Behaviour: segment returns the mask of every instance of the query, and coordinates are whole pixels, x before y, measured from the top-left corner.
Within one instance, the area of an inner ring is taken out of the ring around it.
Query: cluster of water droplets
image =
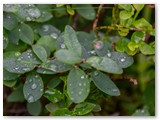
[[[27,9],[27,14],[26,21],[34,21],[41,16],[41,13],[39,9],[34,7],[33,7],[29,9]]]

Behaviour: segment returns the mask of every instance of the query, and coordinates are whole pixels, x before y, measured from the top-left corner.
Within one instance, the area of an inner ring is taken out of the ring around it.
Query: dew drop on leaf
[[[82,84],[80,83],[77,85],[82,86]]]
[[[96,70],[94,73],[94,76],[97,76],[98,74],[98,72]]]
[[[110,52],[106,54],[108,55],[106,56],[111,57],[111,53]]]
[[[125,58],[121,58],[120,60],[121,62],[125,62]]]
[[[55,39],[57,39],[58,35],[56,33],[52,33],[50,36]]]
[[[81,76],[81,79],[84,79],[84,76]]]
[[[30,103],[34,101],[34,97],[32,96],[33,95],[29,96],[27,100],[28,100],[29,104]]]
[[[49,30],[49,26],[48,25],[44,25],[43,27],[43,31],[47,32]]]
[[[61,44],[61,46],[59,46],[63,49],[66,48],[65,44]]]
[[[37,88],[37,86],[34,82],[31,87],[32,90],[33,88],[33,90]]]
[[[83,93],[81,91],[77,94],[81,95]]]

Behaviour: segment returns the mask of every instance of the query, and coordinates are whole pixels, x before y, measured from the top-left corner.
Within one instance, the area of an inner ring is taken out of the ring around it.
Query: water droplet
[[[25,67],[21,70],[26,71],[28,70],[27,66],[25,69]]]
[[[29,82],[32,82],[32,79],[30,79]]]
[[[37,87],[37,86],[34,82],[31,87],[31,89],[36,89]]]
[[[74,98],[69,98],[73,101],[74,101]]]
[[[87,93],[89,93],[89,91],[91,90],[87,89]]]
[[[144,110],[141,110],[142,113],[144,113]]]
[[[41,72],[44,74],[47,72],[45,71]]]
[[[27,12],[28,14],[31,18],[33,21],[35,18],[39,18],[41,15],[41,11],[40,13],[39,9],[35,8],[31,8],[30,10],[29,8]]]
[[[44,89],[40,89],[41,93],[43,90]]]
[[[59,46],[63,49],[66,48],[65,44],[61,44],[61,46]]]
[[[95,50],[93,50],[89,52],[91,53],[89,54],[95,55],[96,55],[96,54]]]
[[[40,76],[36,75],[35,74],[35,78],[38,78]]]
[[[121,58],[120,61],[123,62],[125,61],[125,58]]]
[[[58,36],[57,33],[52,33],[50,36],[55,39],[57,39]]]
[[[21,55],[18,51],[17,53],[16,51],[15,56],[17,56],[17,57]]]
[[[16,67],[15,66],[15,70],[18,70],[20,68]]]
[[[58,102],[58,99],[56,98],[54,98],[54,102]]]
[[[77,84],[80,86],[82,86],[82,83]]]
[[[118,89],[114,89],[111,91],[115,92],[118,92]]]
[[[28,56],[28,58],[31,58],[31,56]]]
[[[18,29],[19,32],[21,32],[21,29]]]
[[[71,95],[72,94],[75,92],[71,91]]]
[[[69,86],[72,86],[70,83]]]
[[[98,74],[98,72],[96,70],[94,73],[94,76],[97,76]]]
[[[57,66],[53,64],[51,64],[49,69],[53,71],[56,71]]]
[[[106,54],[108,55],[106,56],[111,57],[111,53],[110,52]]]
[[[55,94],[55,92],[47,90],[46,92],[45,90],[45,93],[49,94],[53,94],[51,95]]]
[[[26,17],[26,21],[31,21],[32,19],[30,17]]]
[[[82,74],[81,79],[84,79],[84,76]]]
[[[94,43],[94,47],[99,50],[101,50],[102,49],[104,45],[103,41],[97,41]]]
[[[46,33],[49,29],[49,26],[47,25],[43,25],[43,29]]]
[[[81,95],[82,93],[80,90],[78,94]]]
[[[31,94],[31,96],[29,96],[27,100],[28,100],[29,103],[34,102],[34,98]]]

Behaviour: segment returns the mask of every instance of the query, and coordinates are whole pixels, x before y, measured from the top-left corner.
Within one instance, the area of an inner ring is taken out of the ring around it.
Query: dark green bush
[[[142,4],[96,5],[71,5],[59,4],[55,5],[47,4],[36,5],[30,4],[3,4],[3,11],[3,70],[4,98],[4,115],[17,115],[15,110],[27,109],[28,112],[24,112],[23,115],[44,115],[59,116],[104,115],[155,115],[154,104],[154,99],[155,73],[154,68],[155,40],[155,28],[150,24],[154,23],[154,19],[149,19],[149,15],[154,17],[154,9]],[[12,107],[12,113],[10,109],[12,102],[16,105]],[[146,10],[151,10],[150,14],[145,13]],[[22,107],[17,107],[18,103],[22,103]]]

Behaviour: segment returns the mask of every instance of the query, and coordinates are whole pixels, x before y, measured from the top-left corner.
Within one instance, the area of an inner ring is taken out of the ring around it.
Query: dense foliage
[[[44,115],[59,116],[108,115],[131,115],[140,116],[155,115],[155,62],[154,58],[155,50],[155,31],[154,26],[155,18],[153,5],[136,4],[94,5],[87,4],[77,5],[71,5],[59,4],[55,5],[49,4],[3,4],[3,73],[4,95],[4,115]]]

